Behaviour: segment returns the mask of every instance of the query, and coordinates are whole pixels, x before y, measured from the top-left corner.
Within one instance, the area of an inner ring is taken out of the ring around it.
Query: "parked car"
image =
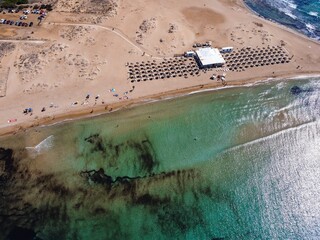
[[[20,22],[21,21],[16,21],[15,24],[17,27],[18,25]]]
[[[19,22],[18,26],[22,26],[23,22]]]
[[[8,20],[7,19],[6,24],[10,24],[10,22],[12,21]]]
[[[17,9],[16,8],[15,13],[19,13],[20,11],[21,10]]]
[[[28,15],[30,12],[30,10],[25,10],[22,12],[26,15]]]
[[[33,26],[33,22],[30,22],[29,25],[29,27],[32,27]]]
[[[28,27],[28,23],[25,22],[23,25],[24,27]]]
[[[12,19],[10,22],[10,25],[13,25],[14,23],[14,21]]]
[[[20,20],[26,20],[27,18],[27,16],[26,15],[22,15],[21,17],[20,15]]]
[[[0,22],[2,25],[5,21],[5,19],[1,19]]]

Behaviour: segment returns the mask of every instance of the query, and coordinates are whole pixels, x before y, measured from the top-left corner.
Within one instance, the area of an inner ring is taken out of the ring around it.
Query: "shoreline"
[[[263,16],[249,7],[245,2],[245,0],[241,0],[242,6],[250,13],[255,17],[266,22],[274,25],[277,27],[294,34],[305,39],[313,42],[320,45],[320,39],[318,40],[310,37],[300,32],[299,31],[282,24],[274,20],[270,19],[267,18]]]
[[[115,103],[100,105],[93,107],[89,107],[85,109],[61,113],[50,117],[45,117],[28,121],[28,122],[23,123],[12,126],[0,128],[0,137],[18,134],[29,130],[36,127],[45,127],[72,121],[74,121],[96,117],[106,114],[132,108],[146,104],[151,104],[155,102],[170,100],[191,95],[204,93],[205,92],[213,92],[231,88],[244,87],[251,87],[269,82],[284,81],[299,80],[307,78],[320,78],[320,73],[311,73],[309,74],[300,75],[294,74],[287,74],[277,76],[270,78],[253,77],[253,78],[246,80],[231,81],[232,84],[225,86],[215,86],[215,84],[211,84],[199,85],[165,92],[142,97],[130,100]]]
[[[38,48],[47,54],[35,56],[43,64],[38,68],[28,68],[19,62],[33,64],[27,59],[38,49],[29,46],[30,50],[24,51],[19,44],[6,59],[9,70],[6,88],[7,94],[1,103],[2,107],[0,111],[4,123],[0,127],[0,136],[4,136],[24,132],[31,128],[88,118],[158,101],[177,98],[206,91],[216,91],[234,87],[252,86],[269,81],[283,81],[297,78],[320,77],[318,49],[320,42],[277,22],[268,20],[255,12],[242,0],[231,3],[216,0],[217,5],[204,8],[175,5],[175,11],[168,13],[168,19],[176,20],[177,27],[159,18],[154,24],[155,17],[148,20],[148,16],[142,16],[143,23],[149,23],[142,27],[151,28],[141,33],[143,41],[139,43],[133,34],[136,30],[129,19],[124,22],[128,10],[119,11],[118,15],[103,23],[95,25],[83,23],[77,23],[66,16],[53,12],[49,23],[45,24],[34,37],[41,39],[44,35],[48,40],[47,46]],[[175,79],[170,82],[142,83],[127,100],[113,98],[114,96],[105,93],[108,89],[115,88],[119,94],[126,92],[136,84],[125,81],[127,75],[125,64],[129,62],[138,62],[150,60],[159,53],[156,47],[168,56],[186,50],[194,41],[198,42],[210,40],[213,34],[221,34],[221,39],[214,40],[214,46],[231,45],[239,49],[250,46],[282,46],[291,56],[292,61],[287,65],[267,66],[260,69],[251,69],[244,73],[235,71],[228,73],[227,86],[223,87],[220,82],[209,80],[210,72],[199,78],[192,77],[187,80]],[[168,24],[179,31],[167,32],[168,36],[160,34],[155,37],[150,33],[156,30],[157,24]],[[90,97],[90,105],[82,106],[77,102],[88,94],[99,97],[99,103],[93,104]],[[21,110],[30,107],[35,111],[20,118]],[[126,41],[119,41],[117,31],[124,35]],[[149,16],[156,15],[150,2]],[[107,43],[103,46],[93,46],[97,41]],[[203,14],[210,19],[209,23],[205,17],[198,19],[199,14]],[[229,20],[227,16],[234,13],[235,19]],[[48,109],[43,113],[39,112],[44,105]],[[51,24],[55,18],[63,22]],[[176,17],[176,11],[180,11],[182,16]],[[100,55],[105,46],[107,52]],[[141,50],[132,49],[132,44]],[[124,4],[123,9],[132,7]],[[265,24],[257,27],[256,22]],[[133,13],[130,17],[139,17]],[[143,56],[139,53],[145,49]],[[18,66],[11,67],[18,62]],[[21,100],[21,95],[26,97]],[[115,47],[106,48],[110,45]],[[73,107],[75,102],[77,106]]]

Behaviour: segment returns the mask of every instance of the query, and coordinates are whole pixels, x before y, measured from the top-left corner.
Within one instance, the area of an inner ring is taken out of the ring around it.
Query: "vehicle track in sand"
[[[48,40],[36,40],[28,39],[30,40],[18,39],[0,39],[0,42],[4,42],[19,43],[27,43],[42,44],[46,42],[48,42]]]
[[[51,22],[51,24],[65,26],[77,26],[90,27],[98,29],[98,28],[106,30],[115,34],[122,39],[132,46],[140,52],[146,56],[156,59],[161,59],[165,56],[158,56],[156,57],[149,53],[146,52],[148,51],[137,44],[130,40],[131,39],[120,30],[116,28],[92,24],[82,23],[63,23]]]

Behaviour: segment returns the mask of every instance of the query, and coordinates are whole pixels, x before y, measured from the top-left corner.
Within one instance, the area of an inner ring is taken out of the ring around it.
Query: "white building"
[[[201,48],[197,50],[196,51],[196,59],[198,63],[200,68],[220,67],[224,64],[225,64],[225,61],[220,52],[219,49],[208,47],[204,48]]]
[[[187,57],[194,57],[195,56],[195,52],[193,51],[189,51],[185,52],[184,56]]]

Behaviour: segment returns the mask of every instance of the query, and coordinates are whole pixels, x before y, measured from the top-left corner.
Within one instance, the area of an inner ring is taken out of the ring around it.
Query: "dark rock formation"
[[[6,239],[9,240],[33,240],[35,239],[36,233],[32,230],[15,226],[10,232]]]
[[[0,182],[5,181],[11,174],[14,170],[13,159],[13,151],[12,149],[8,149],[0,148]]]
[[[297,86],[293,86],[290,91],[293,95],[298,95],[302,92],[304,91],[299,87]]]

